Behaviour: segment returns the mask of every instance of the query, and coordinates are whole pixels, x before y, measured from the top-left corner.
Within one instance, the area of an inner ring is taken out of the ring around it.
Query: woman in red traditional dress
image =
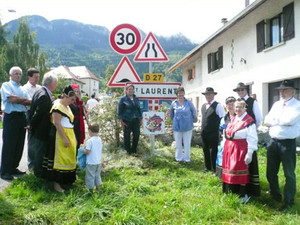
[[[76,99],[74,103],[70,105],[71,110],[74,115],[74,130],[77,142],[77,152],[80,145],[81,144],[83,144],[85,139],[85,132],[84,117],[85,117],[87,121],[87,112],[83,102],[80,98],[80,89],[79,85],[75,84],[72,84],[71,86],[74,91],[76,95]]]
[[[223,184],[223,192],[226,193],[232,192],[238,194],[242,198],[244,202],[247,202],[249,198],[247,194],[246,186],[250,181],[250,176],[248,168],[248,165],[252,162],[252,158],[257,156],[253,152],[257,150],[257,142],[258,140],[255,122],[252,117],[247,114],[246,109],[246,104],[244,100],[238,99],[235,104],[235,111],[236,115],[228,125],[225,131],[226,142],[224,146],[223,161],[223,172],[222,176]],[[253,161],[257,163],[257,159]]]

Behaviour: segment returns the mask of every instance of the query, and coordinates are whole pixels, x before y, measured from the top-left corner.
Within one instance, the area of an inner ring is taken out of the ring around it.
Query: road
[[[26,137],[24,147],[23,155],[18,168],[22,171],[26,171],[28,174],[27,161],[27,134]],[[7,181],[0,178],[0,191],[1,191],[7,187],[11,182],[12,181]],[[2,133],[3,129],[0,129],[0,152],[2,153]],[[1,156],[2,154],[0,154],[0,165],[1,163]]]

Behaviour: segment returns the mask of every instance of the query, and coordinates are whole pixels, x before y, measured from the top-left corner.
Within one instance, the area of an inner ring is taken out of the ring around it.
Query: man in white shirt
[[[95,98],[95,94],[92,94],[91,97],[92,98],[88,100],[87,103],[88,112],[90,112],[98,103],[98,102]]]
[[[32,98],[35,92],[41,88],[40,84],[39,86],[38,84],[40,76],[39,72],[37,69],[33,68],[29,68],[27,71],[28,82],[24,85],[22,87],[28,94],[30,98],[31,101],[32,99]],[[30,145],[28,143],[28,154],[27,158],[28,164],[28,168],[31,170],[33,166],[32,164],[33,160],[33,154],[34,154],[32,149],[30,149]],[[29,120],[30,106],[27,106],[27,110],[26,115],[27,125],[29,124]],[[29,142],[31,134],[28,131],[28,138],[27,136],[28,142]]]
[[[262,116],[261,112],[258,105],[258,102],[253,98],[248,96],[247,88],[248,88],[244,83],[240,82],[241,83],[238,83],[236,88],[232,90],[235,92],[237,92],[238,96],[246,102],[247,106],[247,112],[255,121],[256,127],[258,128],[261,124],[263,119]]]
[[[279,89],[281,99],[274,103],[269,113],[265,118],[265,123],[268,128],[269,126],[269,133],[272,139],[271,140],[267,147],[267,177],[269,184],[270,193],[276,201],[281,202],[281,195],[278,180],[278,174],[281,162],[283,167],[286,183],[284,189],[284,204],[281,208],[281,210],[288,210],[294,203],[294,199],[296,192],[296,177],[295,173],[296,161],[296,139],[300,134],[299,130],[300,126],[300,102],[293,97],[298,89],[294,87],[294,82],[290,80],[284,80],[277,89]]]

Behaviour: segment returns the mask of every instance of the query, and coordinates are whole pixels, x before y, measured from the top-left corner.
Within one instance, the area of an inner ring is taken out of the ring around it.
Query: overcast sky
[[[129,23],[133,25],[147,33],[152,32],[157,35],[168,36],[174,35],[180,33],[196,43],[200,43],[216,31],[222,26],[221,19],[226,18],[230,20],[245,8],[245,0],[1,0],[0,7],[0,18],[4,23],[25,15],[39,15],[44,17],[49,20],[60,19],[69,19],[88,24],[105,26],[111,31],[118,25],[124,23]],[[8,10],[15,10],[16,12],[9,13]]]

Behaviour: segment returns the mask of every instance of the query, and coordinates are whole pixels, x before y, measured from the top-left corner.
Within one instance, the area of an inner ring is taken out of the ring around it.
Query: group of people
[[[88,125],[88,113],[80,96],[80,87],[74,84],[65,88],[61,99],[52,102],[51,96],[57,85],[57,77],[51,74],[45,75],[42,82],[42,86],[38,86],[39,76],[39,71],[33,68],[27,71],[28,83],[22,87],[20,83],[23,71],[18,67],[12,67],[9,72],[10,80],[1,85],[2,110],[5,112],[3,120],[3,142],[1,166],[1,179],[12,180],[14,175],[25,174],[17,168],[22,156],[26,130],[28,130],[28,165],[33,171],[36,176],[53,182],[55,191],[64,192],[63,184],[72,184],[76,179],[76,160],[77,150],[85,141],[84,117],[87,121],[90,138],[86,143],[84,152],[87,156],[86,185],[91,190],[96,186],[97,190],[102,182],[100,177],[102,144],[98,135],[99,129],[98,124]],[[259,174],[257,157],[258,141],[257,129],[261,124],[263,120],[257,101],[248,95],[247,86],[241,81],[233,91],[237,93],[238,98],[231,96],[225,99],[227,114],[221,104],[213,99],[217,94],[212,87],[207,87],[203,93],[207,102],[201,106],[201,135],[203,146],[205,168],[204,173],[211,172],[223,178],[223,193],[237,193],[246,203],[250,196],[260,196]],[[269,184],[269,192],[275,200],[281,202],[282,198],[278,181],[278,173],[281,162],[283,167],[286,182],[284,190],[284,210],[294,205],[294,199],[296,192],[296,178],[295,174],[296,160],[296,139],[299,135],[300,121],[300,102],[294,98],[297,89],[292,80],[284,80],[277,89],[280,93],[280,100],[274,103],[264,122],[269,129],[271,140],[267,147],[267,177]],[[197,112],[192,102],[184,97],[186,92],[183,87],[178,87],[176,93],[177,97],[170,106],[170,117],[173,122],[174,137],[176,144],[175,161],[190,164],[190,151],[193,123],[197,121]],[[138,98],[134,95],[134,84],[126,84],[125,89],[125,95],[120,98],[118,105],[118,117],[123,130],[125,150],[130,154],[136,155],[142,121],[142,112]],[[133,136],[131,141],[131,132]]]
[[[27,70],[28,83],[21,87],[22,68],[18,67],[12,67],[9,72],[10,80],[2,84],[1,88],[2,110],[4,111],[3,126],[3,143],[1,163],[1,178],[7,180],[13,180],[15,175],[21,175],[26,173],[18,169],[19,163],[22,156],[26,131],[28,129],[28,167],[36,176],[53,182],[55,191],[64,192],[63,185],[72,184],[76,179],[77,158],[76,157],[79,146],[85,142],[85,131],[84,118],[87,121],[90,138],[86,143],[84,152],[87,156],[87,160],[86,184],[89,189],[98,188],[101,183],[100,168],[102,145],[101,140],[98,136],[99,126],[96,124],[89,125],[88,120],[88,112],[85,107],[84,103],[80,98],[80,89],[79,85],[73,84],[64,88],[61,98],[52,102],[52,92],[56,89],[58,78],[52,74],[47,74],[43,77],[42,86],[38,86],[39,76],[39,71],[33,68]]]
[[[248,95],[247,86],[241,81],[233,91],[237,93],[238,97],[229,96],[225,101],[227,113],[225,111],[221,103],[215,101],[214,98],[217,94],[212,87],[207,87],[203,93],[207,102],[201,106],[201,135],[203,148],[205,168],[203,170],[204,173],[211,172],[222,179],[223,183],[223,193],[236,193],[241,197],[243,202],[247,202],[251,196],[260,196],[260,191],[258,162],[256,152],[258,148],[258,140],[257,129],[261,125],[263,118],[256,100]],[[270,111],[266,116],[264,122],[269,129],[271,140],[267,147],[267,179],[269,183],[269,192],[273,199],[279,202],[283,201],[279,186],[278,177],[279,168],[281,162],[283,167],[286,183],[284,189],[284,203],[282,207],[283,210],[288,209],[293,205],[296,192],[296,177],[295,173],[296,161],[296,139],[299,135],[300,123],[300,101],[294,98],[297,89],[292,80],[284,80],[278,88],[280,95],[280,100],[274,103]],[[193,122],[196,121],[196,111],[192,102],[184,97],[185,92],[182,86],[177,89],[177,99],[172,102],[170,109],[170,116],[173,121],[172,127],[176,144],[175,161],[182,162],[190,163],[190,149],[193,126]]]

